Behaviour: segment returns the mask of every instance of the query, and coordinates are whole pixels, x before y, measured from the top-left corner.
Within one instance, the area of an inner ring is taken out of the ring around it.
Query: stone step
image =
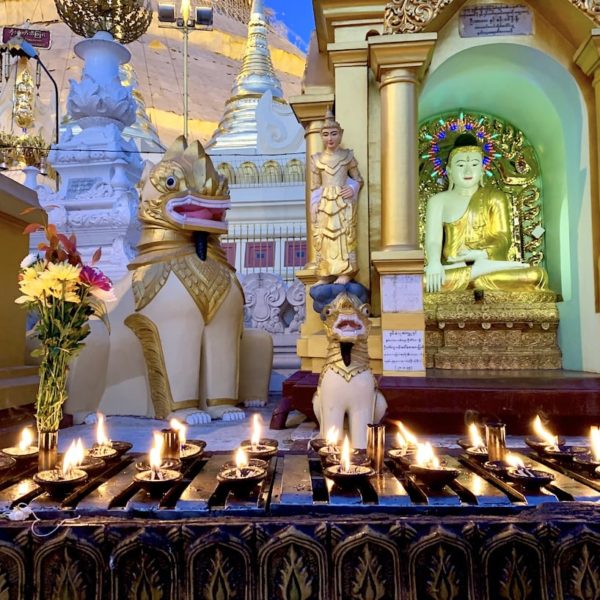
[[[8,379],[12,379],[16,378],[33,376],[37,375],[39,366],[35,365],[19,365],[21,366],[0,367],[0,381]]]

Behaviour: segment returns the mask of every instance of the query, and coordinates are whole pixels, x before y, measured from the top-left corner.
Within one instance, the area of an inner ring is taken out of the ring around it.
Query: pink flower
[[[113,287],[111,280],[100,270],[94,267],[88,266],[84,266],[81,271],[80,276],[80,281],[85,285],[89,286],[91,294],[103,300],[109,301],[115,298],[112,292]]]

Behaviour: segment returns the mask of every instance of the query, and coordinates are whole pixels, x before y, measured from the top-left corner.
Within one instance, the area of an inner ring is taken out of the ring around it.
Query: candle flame
[[[149,461],[150,467],[153,472],[158,472],[160,468],[162,462],[161,457],[161,448],[154,446],[150,449],[149,456]]]
[[[345,436],[342,447],[341,456],[341,461],[342,471],[346,472],[350,472],[350,446],[349,441],[347,436]]]
[[[20,450],[24,451],[28,450],[31,446],[33,441],[33,436],[31,431],[29,427],[25,427],[22,431],[20,440],[18,446]]]
[[[507,452],[504,459],[505,463],[512,467],[517,468],[524,468],[525,465],[522,459],[513,453]]]
[[[544,428],[539,415],[537,415],[533,422],[533,428],[536,436],[545,442],[549,445],[554,446],[558,446],[558,437],[553,435],[548,430]]]
[[[187,429],[185,425],[175,418],[170,419],[170,428],[178,432],[179,441],[182,446],[186,443],[186,431]]]
[[[330,447],[336,446],[337,443],[339,438],[339,431],[335,426],[331,426],[328,430],[326,434],[326,442],[327,446],[332,446]]]
[[[252,419],[253,425],[252,424],[251,446],[257,446],[260,444],[261,434],[261,427],[259,418],[259,414],[254,414]]]
[[[600,428],[596,426],[592,426],[590,431],[591,443],[591,451],[595,461],[600,463]]]
[[[85,455],[85,451],[82,440],[81,438],[78,438],[75,444],[75,453],[74,458],[75,462],[74,466],[79,466],[83,463]]]
[[[190,0],[181,0],[181,14],[185,25],[188,21],[190,17],[190,13],[191,9]]]
[[[105,416],[101,413],[97,413],[97,444],[100,446],[106,446],[110,447],[111,443],[107,436],[105,428]]]
[[[75,440],[73,440],[67,451],[64,456],[63,460],[62,473],[63,478],[67,478],[72,477],[73,468],[78,464],[78,453],[77,446]]]
[[[480,434],[479,429],[475,423],[471,423],[469,426],[469,436],[472,447],[477,448],[485,448],[486,446]]]
[[[153,432],[153,447],[157,449],[160,457],[161,456],[162,458],[163,442],[163,437],[161,433],[157,431]]]
[[[408,429],[406,427],[401,421],[398,421],[398,426],[399,432],[405,439],[409,445],[415,446],[419,444],[417,437]]]
[[[235,457],[236,468],[239,469],[247,468],[249,463],[248,460],[248,456],[246,452],[240,447],[237,451]]]
[[[432,445],[428,442],[424,443],[417,443],[416,461],[418,465],[424,467],[428,468],[437,469],[440,467],[440,463],[433,449]]]
[[[398,432],[397,435],[397,447],[402,450],[406,450],[408,447],[408,443],[406,439],[404,438],[400,432]]]

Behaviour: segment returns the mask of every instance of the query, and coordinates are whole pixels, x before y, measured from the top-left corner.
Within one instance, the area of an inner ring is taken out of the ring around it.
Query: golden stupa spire
[[[223,149],[248,148],[256,144],[257,133],[255,115],[256,105],[265,92],[270,91],[274,99],[283,100],[283,93],[281,84],[273,68],[267,37],[268,27],[262,0],[253,0],[248,30],[247,44],[240,71],[237,76],[221,122],[207,145],[213,152]]]

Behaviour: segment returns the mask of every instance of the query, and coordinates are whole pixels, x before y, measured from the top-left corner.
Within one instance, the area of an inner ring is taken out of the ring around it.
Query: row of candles
[[[205,446],[203,440],[187,441],[187,427],[176,419],[171,419],[169,427],[153,434],[153,442],[148,455],[148,460],[136,463],[137,472],[135,479],[141,487],[151,492],[163,492],[182,479],[181,468],[182,462],[201,457]],[[112,441],[107,437],[104,416],[100,412],[97,416],[96,442],[89,450],[85,449],[81,438],[73,441],[63,456],[62,463],[54,468],[38,472],[34,477],[35,481],[53,495],[63,494],[87,479],[89,472],[103,467],[106,462],[119,457],[133,446],[129,443]],[[268,468],[267,460],[277,453],[278,441],[262,438],[259,416],[254,414],[252,421],[252,431],[251,438],[242,442],[236,453],[234,462],[225,464],[218,476],[219,481],[248,486],[253,485],[265,478]],[[30,460],[36,458],[39,452],[31,428],[27,427],[22,430],[20,438],[16,446],[3,449],[0,455],[4,461],[0,467],[5,469],[14,465],[17,460]]]
[[[205,445],[202,441],[187,441],[186,427],[176,419],[171,419],[169,427],[153,434],[153,442],[147,461],[138,462],[135,480],[148,491],[163,491],[183,478],[180,469],[182,462],[201,456]],[[87,472],[103,467],[105,462],[119,457],[132,446],[127,442],[114,442],[107,438],[104,415],[98,414],[96,443],[86,452],[81,439],[72,442],[59,467],[36,474],[35,479],[42,486],[50,490],[54,486],[62,491],[70,484],[77,485],[87,479]],[[332,427],[328,432],[325,440],[313,440],[313,446],[326,462],[325,475],[341,485],[371,476],[382,469],[383,453],[372,450],[372,444],[378,444],[383,449],[385,429],[384,425],[369,425],[369,447],[366,457],[350,447],[347,435],[339,447],[339,431]],[[482,437],[479,427],[474,423],[469,426],[469,438],[458,442],[471,458],[484,461],[484,467],[504,474],[523,484],[543,484],[551,480],[551,473],[529,468],[517,454],[506,451],[503,424],[486,424],[486,441]],[[459,471],[445,466],[440,460],[430,442],[422,442],[400,421],[393,448],[386,454],[414,474],[424,483],[433,487],[447,484],[459,475]],[[219,481],[247,489],[265,478],[268,468],[267,460],[277,453],[278,445],[276,441],[262,438],[259,417],[254,415],[252,421],[252,433],[249,440],[244,440],[235,453],[235,460],[225,464],[217,476]],[[526,443],[537,451],[554,458],[571,460],[594,471],[600,478],[600,428],[592,427],[590,433],[590,447],[565,446],[564,442],[545,428],[538,415],[533,422],[534,436],[525,439]],[[16,447],[2,449],[3,454],[16,460],[34,458],[38,452],[31,429],[25,428]]]

